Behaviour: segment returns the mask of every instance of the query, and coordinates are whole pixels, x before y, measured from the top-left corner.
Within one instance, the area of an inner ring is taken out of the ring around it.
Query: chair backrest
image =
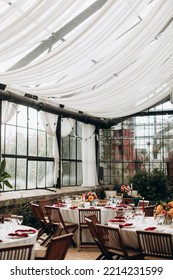
[[[145,215],[146,217],[150,217],[154,216],[154,210],[156,206],[157,205],[150,205],[145,207],[144,208]]]
[[[73,234],[74,233],[71,233],[67,234],[52,238],[49,244],[48,245],[46,252],[45,258],[43,259],[50,260],[64,260],[68,250],[69,249]]]
[[[40,200],[38,203],[42,210],[45,216],[46,212],[45,205],[51,205],[51,201],[47,199],[42,199],[44,200]]]
[[[34,215],[38,222],[41,226],[45,225],[47,223],[45,219],[44,213],[42,209],[39,205],[39,204],[34,203],[30,202],[30,205]]]
[[[24,244],[26,245],[18,246],[13,246],[6,248],[0,248],[0,260],[31,260],[33,245],[31,244]]]
[[[171,259],[173,259],[173,249],[172,238],[171,234],[158,232],[144,231],[136,231],[139,245],[139,248],[145,258],[147,256],[158,258]]]
[[[95,213],[87,213],[89,214],[85,214],[85,220],[86,222],[86,218],[92,221],[93,224],[100,223],[99,219],[98,218]]]
[[[94,219],[94,222],[90,219],[87,217],[85,217],[85,220],[91,234],[95,243],[102,253],[104,253],[104,249],[102,245],[102,241],[99,236],[99,235],[95,226],[96,223],[94,223],[95,221]]]
[[[45,205],[46,212],[49,220],[51,224],[52,223],[59,223],[62,228],[65,228],[65,223],[60,210],[58,207],[47,205]]]
[[[96,224],[95,226],[97,231],[98,231],[100,241],[101,240],[105,253],[107,250],[108,256],[110,250],[116,252],[116,254],[120,254],[123,256],[127,257],[127,253],[124,246],[123,241],[120,234],[119,228],[116,228],[101,224]]]
[[[141,207],[144,206],[145,207],[149,205],[149,200],[146,200],[142,201],[144,200],[139,200],[137,206],[137,207]]]
[[[79,226],[86,225],[86,223],[85,219],[86,215],[92,214],[92,215],[94,214],[96,216],[98,224],[99,223],[101,223],[101,209],[99,208],[92,209],[90,208],[80,208],[78,209],[79,217]]]

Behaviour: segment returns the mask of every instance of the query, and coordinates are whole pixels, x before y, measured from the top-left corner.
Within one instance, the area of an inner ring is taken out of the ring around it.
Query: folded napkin
[[[156,229],[156,227],[147,227],[149,228],[145,228],[145,230],[151,231]]]
[[[16,233],[36,233],[36,230],[34,229],[19,229],[14,232]]]
[[[131,223],[126,223],[124,224],[120,224],[119,227],[121,228],[130,226],[134,225]]]
[[[118,219],[125,219],[125,217],[123,216],[116,216],[113,218]]]
[[[112,219],[107,222],[109,222],[122,223],[126,222],[124,221],[126,220],[118,219]]]
[[[63,207],[68,205],[64,203],[63,203],[57,203],[52,206],[57,207]]]
[[[4,241],[0,239],[0,242],[2,242]]]
[[[70,206],[69,209],[76,209],[78,207],[76,206]]]
[[[13,236],[16,237],[14,236],[19,237],[28,237],[28,234],[26,233],[9,233],[8,236]]]
[[[95,209],[95,207],[94,206],[90,206],[90,209]]]

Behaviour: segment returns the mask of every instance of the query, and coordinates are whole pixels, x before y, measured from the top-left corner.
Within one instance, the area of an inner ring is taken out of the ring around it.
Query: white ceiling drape
[[[79,110],[97,117],[112,118],[126,116],[144,110],[160,101],[171,93],[173,88],[173,11],[173,0],[109,0],[95,13],[50,49],[28,64],[13,70],[8,70],[10,67],[45,40],[54,32],[58,30],[90,5],[96,1],[92,0],[46,1],[16,1],[9,5],[5,5],[0,1],[2,20],[0,27],[1,38],[0,53],[0,82],[8,86],[11,91],[18,90],[22,93],[30,93],[53,103],[64,104],[66,108]]]

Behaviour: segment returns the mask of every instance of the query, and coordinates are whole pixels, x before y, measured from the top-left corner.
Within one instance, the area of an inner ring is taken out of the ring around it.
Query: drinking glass
[[[16,227],[18,223],[17,220],[17,215],[11,215],[11,222],[13,230],[15,230]]]
[[[24,216],[21,215],[17,216],[17,221],[20,226],[23,222],[23,217]]]

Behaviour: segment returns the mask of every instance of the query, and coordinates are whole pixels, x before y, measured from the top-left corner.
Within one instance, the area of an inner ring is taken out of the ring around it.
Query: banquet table
[[[136,230],[143,230],[161,232],[168,233],[172,234],[172,240],[173,238],[173,223],[169,225],[162,224],[164,225],[159,225],[157,224],[157,220],[153,217],[144,217],[140,219],[142,220],[134,220],[134,219],[126,221],[125,223],[114,222],[109,220],[108,223],[109,226],[116,227],[120,228],[120,233],[125,245],[133,248],[138,249],[138,244]],[[126,226],[120,226],[124,224]]]
[[[71,222],[79,224],[79,215],[78,210],[79,208],[64,206],[66,207],[60,207],[60,210],[63,217],[64,221]],[[117,208],[113,207],[104,207],[96,206],[95,208],[91,207],[91,209],[96,209],[100,208],[101,210],[101,223],[103,224],[107,224],[107,222],[109,219],[113,219],[117,214]],[[89,232],[89,230],[85,230],[83,233],[83,239],[85,242],[89,242],[92,240],[93,240],[91,235]],[[74,236],[74,240],[77,241],[77,232],[75,232]],[[52,213],[54,216],[53,212]],[[55,219],[55,216],[54,217]]]
[[[14,246],[19,246],[27,244],[33,244],[33,245],[36,243],[38,232],[35,228],[23,225],[15,225],[17,226],[2,224],[1,222],[0,227],[0,248],[6,248]],[[34,259],[34,246],[33,247],[32,257],[30,258]]]

